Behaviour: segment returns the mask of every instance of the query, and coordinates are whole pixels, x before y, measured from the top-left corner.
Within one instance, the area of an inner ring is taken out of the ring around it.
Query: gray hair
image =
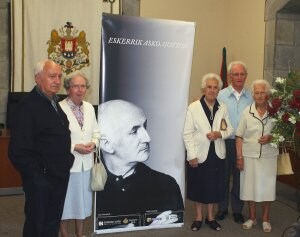
[[[76,71],[75,71],[67,75],[64,79],[64,83],[63,85],[66,90],[68,90],[71,86],[71,82],[73,78],[77,76],[81,76],[86,82],[86,88],[88,89],[90,86],[89,81],[83,72],[82,72],[78,70]]]
[[[205,74],[202,79],[201,84],[201,89],[203,89],[207,86],[206,85],[207,80],[212,79],[214,79],[218,81],[218,86],[220,91],[222,89],[223,83],[219,75],[218,75],[214,73],[207,73],[209,74]]]
[[[267,81],[263,79],[257,79],[253,81],[250,87],[250,89],[253,96],[254,94],[254,87],[257,85],[265,85],[266,91],[268,95],[270,95],[272,87],[271,86],[268,81]]]
[[[247,73],[247,68],[245,63],[241,61],[232,61],[228,66],[228,70],[227,68],[228,73],[232,73],[232,68],[236,65],[242,65],[243,66],[246,73]]]
[[[52,60],[48,59],[43,59],[45,60],[42,60],[36,63],[35,67],[34,68],[34,76],[36,76],[42,72],[43,72],[44,68],[47,63],[53,63],[57,64]]]

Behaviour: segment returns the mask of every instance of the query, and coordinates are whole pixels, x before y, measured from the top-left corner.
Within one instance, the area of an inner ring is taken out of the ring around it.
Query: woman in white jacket
[[[270,143],[272,139],[271,131],[274,125],[268,112],[269,105],[268,101],[271,91],[271,87],[267,80],[253,80],[251,87],[252,94],[254,101],[250,106],[246,107],[242,114],[236,133],[236,149],[237,155],[236,166],[241,171],[240,182],[240,196],[241,200],[247,201],[249,210],[249,219],[243,223],[243,229],[250,229],[257,224],[256,215],[256,204],[261,202],[262,208],[262,228],[264,232],[271,232],[270,213],[271,204],[276,198],[276,183],[278,148],[272,147]]]
[[[70,171],[70,176],[60,228],[61,236],[66,237],[68,236],[68,224],[67,220],[71,219],[75,219],[75,237],[83,237],[83,229],[84,219],[92,215],[92,191],[90,187],[91,177],[91,169],[94,163],[93,156],[93,152],[99,144],[100,133],[93,106],[89,103],[83,100],[89,86],[88,80],[82,72],[76,71],[67,76],[64,81],[64,86],[69,96],[59,104],[68,117],[71,134],[71,151],[75,157],[74,163]]]
[[[213,205],[223,200],[225,196],[225,159],[226,153],[224,139],[228,138],[232,133],[233,129],[229,121],[229,117],[226,105],[217,101],[217,95],[223,84],[219,76],[213,73],[205,74],[201,83],[201,88],[204,95],[198,100],[189,105],[185,122],[183,136],[187,152],[188,167],[187,174],[187,197],[191,200],[195,202],[196,215],[195,220],[192,224],[191,229],[195,231],[199,230],[202,225],[203,218],[202,209],[205,204],[207,207],[207,216],[204,222],[214,230],[221,230],[221,226],[215,221],[213,213]]]

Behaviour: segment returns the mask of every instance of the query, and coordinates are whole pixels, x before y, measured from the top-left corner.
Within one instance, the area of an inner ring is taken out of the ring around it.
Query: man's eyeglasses
[[[231,73],[232,76],[236,78],[240,77],[243,78],[247,76],[247,73]]]

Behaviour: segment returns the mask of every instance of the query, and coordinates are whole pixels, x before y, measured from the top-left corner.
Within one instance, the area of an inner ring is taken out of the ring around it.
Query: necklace
[[[213,120],[214,119],[213,114],[213,110],[210,109],[210,120]]]
[[[214,102],[212,105],[208,103],[206,99],[204,97],[205,102],[208,107],[210,111],[210,120],[213,120],[214,118],[213,112]]]

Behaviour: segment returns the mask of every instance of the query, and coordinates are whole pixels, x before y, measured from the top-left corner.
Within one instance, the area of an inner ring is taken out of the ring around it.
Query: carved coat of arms
[[[73,26],[71,22],[66,22],[66,24],[58,30],[54,29],[51,32],[51,38],[47,42],[48,46],[48,58],[51,59],[62,66],[63,71],[68,74],[74,71],[90,65],[89,56],[89,47],[90,43],[86,41],[86,33],[83,31],[79,31]]]

